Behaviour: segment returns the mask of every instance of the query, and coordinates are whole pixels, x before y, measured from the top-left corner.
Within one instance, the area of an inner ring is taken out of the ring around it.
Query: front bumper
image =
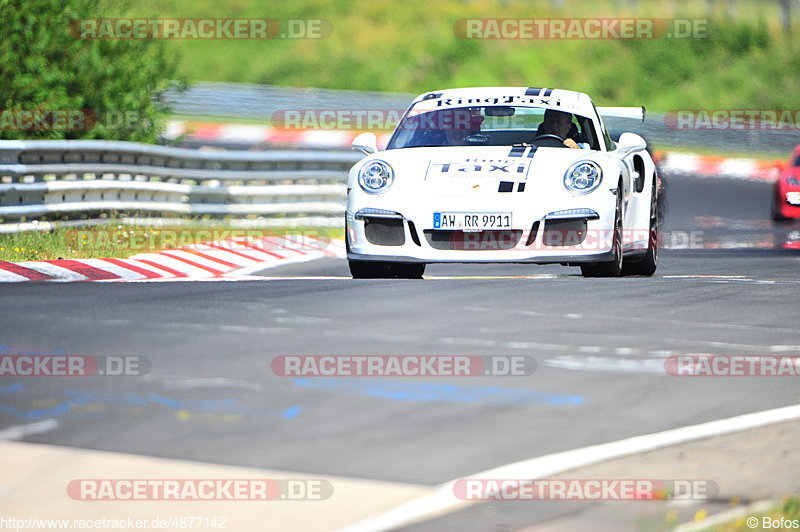
[[[537,264],[601,262],[613,259],[612,243],[615,212],[614,203],[605,209],[589,208],[577,210],[569,205],[570,214],[553,215],[558,209],[535,213],[512,211],[513,226],[507,230],[474,231],[470,232],[432,230],[433,212],[420,212],[410,215],[383,205],[380,210],[360,209],[355,212],[348,210],[346,224],[349,260],[427,263],[533,263]]]

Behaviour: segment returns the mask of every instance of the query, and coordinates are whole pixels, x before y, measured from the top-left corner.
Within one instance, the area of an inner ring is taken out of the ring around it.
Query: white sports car
[[[587,94],[559,89],[490,87],[445,90],[426,93],[415,99],[393,132],[385,150],[378,151],[376,135],[364,132],[353,141],[353,146],[367,155],[351,169],[347,187],[346,226],[347,255],[353,278],[421,278],[427,263],[554,263],[580,267],[584,276],[652,275],[656,271],[658,251],[657,171],[643,139],[634,133],[623,133],[615,144],[603,124],[603,116],[644,119],[644,108],[596,108]]]

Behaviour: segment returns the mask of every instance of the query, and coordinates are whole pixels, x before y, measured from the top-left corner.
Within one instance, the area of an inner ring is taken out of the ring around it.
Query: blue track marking
[[[300,405],[292,405],[284,409],[276,408],[272,409],[256,408],[241,404],[239,400],[235,398],[216,400],[178,400],[155,393],[140,393],[121,391],[93,391],[66,389],[61,392],[62,396],[57,398],[49,398],[58,403],[46,407],[29,409],[2,403],[0,403],[0,413],[8,414],[21,419],[36,420],[70,414],[96,416],[102,416],[107,412],[72,412],[73,409],[87,405],[101,405],[107,407],[113,405],[128,407],[161,407],[177,411],[186,411],[192,413],[210,414],[222,416],[237,415],[260,417],[280,417],[286,419],[295,419],[303,409]],[[25,391],[24,384],[15,384],[0,388],[0,395],[18,394]]]
[[[21,383],[16,383],[9,385],[0,387],[0,395],[16,393],[24,389],[24,385]]]
[[[63,355],[67,353],[62,349],[45,349],[36,347],[0,344],[0,355]]]
[[[584,397],[576,395],[542,392],[534,390],[496,386],[472,386],[432,383],[388,381],[367,379],[299,378],[292,381],[296,387],[359,396],[374,397],[401,402],[436,402],[462,404],[516,404],[520,405],[543,404],[562,406],[582,404]]]

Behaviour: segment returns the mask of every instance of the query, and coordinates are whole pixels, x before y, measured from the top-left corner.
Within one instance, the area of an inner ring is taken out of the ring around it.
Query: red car
[[[800,218],[800,144],[794,150],[788,165],[781,173],[775,184],[775,192],[772,204],[772,219],[776,221],[781,221]]]

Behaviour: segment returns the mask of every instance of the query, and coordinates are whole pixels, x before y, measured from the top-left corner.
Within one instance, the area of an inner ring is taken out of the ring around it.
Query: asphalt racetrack
[[[665,373],[664,360],[679,354],[756,355],[800,355],[796,321],[800,291],[800,249],[790,249],[800,238],[800,228],[769,221],[769,183],[669,175],[663,251],[654,278],[584,279],[577,268],[527,265],[431,265],[424,280],[351,280],[344,260],[327,259],[262,271],[263,280],[220,282],[93,283],[18,283],[2,285],[1,344],[54,352],[100,356],[144,356],[151,363],[149,375],[136,377],[0,379],[0,429],[54,418],[55,429],[23,437],[23,441],[174,459],[429,486],[528,458],[798,403],[800,388],[792,378],[680,378]],[[457,378],[297,378],[274,375],[269,362],[278,355],[526,355],[537,360],[534,375]],[[479,511],[481,505],[409,526],[408,530],[516,530],[550,524],[574,512],[576,503],[549,502]],[[633,527],[632,521],[613,523],[624,511],[597,514],[596,525]],[[720,485],[722,491],[746,498],[756,496],[745,483],[735,487]]]

